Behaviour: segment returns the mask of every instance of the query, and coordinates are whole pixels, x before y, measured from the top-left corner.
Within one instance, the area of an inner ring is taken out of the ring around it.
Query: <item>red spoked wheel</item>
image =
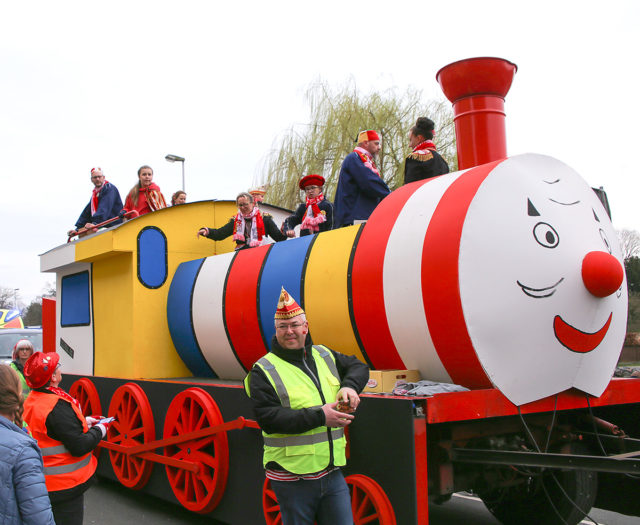
[[[282,525],[282,520],[280,511],[280,507],[275,494],[271,486],[269,478],[265,478],[263,486],[263,495],[262,499],[263,505],[263,511],[265,519],[267,525]]]
[[[147,397],[142,388],[134,383],[128,383],[121,386],[114,392],[109,408],[108,414],[117,418],[109,427],[107,434],[108,441],[117,444],[130,447],[139,445],[155,440],[155,427],[152,410]],[[153,463],[136,456],[109,450],[112,466],[117,478],[124,486],[134,489],[140,489],[147,483],[153,467]]]
[[[69,390],[69,394],[79,402],[82,413],[86,416],[102,414],[100,399],[96,388],[92,381],[87,378],[81,378],[73,383]],[[92,453],[99,458],[100,448],[96,447]]]
[[[223,431],[205,437],[168,446],[164,450],[164,455],[171,458],[200,464],[197,473],[171,466],[165,466],[168,480],[176,497],[184,507],[191,511],[204,514],[212,511],[218,504],[225,490],[229,467],[229,455],[227,434]],[[163,435],[164,439],[193,432],[223,423],[222,416],[215,402],[208,393],[201,389],[193,387],[181,392],[172,400],[166,415]]]
[[[102,411],[99,396],[96,387],[90,379],[86,378],[81,378],[73,383],[69,390],[69,394],[79,402],[82,412],[85,416],[96,415],[101,415]]]
[[[355,525],[373,524],[382,525],[396,525],[395,514],[386,494],[379,484],[369,477],[358,474],[345,477],[350,490],[353,516]]]

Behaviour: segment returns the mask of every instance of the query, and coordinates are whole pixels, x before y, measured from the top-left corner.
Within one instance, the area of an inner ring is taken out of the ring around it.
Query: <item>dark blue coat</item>
[[[306,203],[301,203],[294,213],[285,219],[283,228],[285,235],[288,230],[292,230],[296,226],[303,222],[307,209]],[[322,223],[318,226],[320,232],[328,231],[333,228],[333,204],[325,198],[317,205],[320,210],[325,212],[326,217],[326,221]],[[305,236],[312,233],[309,229],[300,229],[300,236]]]
[[[334,202],[335,213],[334,218],[334,224],[336,228],[341,226],[353,224],[354,220],[367,220],[379,202],[391,192],[381,177],[365,166],[360,157],[355,151],[346,156],[342,164]]]
[[[98,224],[108,219],[118,216],[123,207],[122,201],[118,190],[113,184],[106,182],[101,189],[98,196],[98,207],[95,214],[91,215],[91,199],[84,209],[75,225],[76,229],[84,227],[86,223]],[[119,224],[122,220],[114,221],[113,225]]]
[[[55,525],[44,477],[42,456],[37,442],[5,417],[0,416],[0,523],[4,525]]]

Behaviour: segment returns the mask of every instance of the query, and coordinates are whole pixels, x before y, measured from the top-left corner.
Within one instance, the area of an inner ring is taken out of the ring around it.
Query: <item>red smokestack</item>
[[[509,90],[514,76],[517,69],[516,65],[504,59],[487,57],[461,60],[448,65],[439,70],[436,77],[445,95],[453,104],[455,128],[457,141],[458,168],[465,169],[507,157],[506,143],[504,98]]]

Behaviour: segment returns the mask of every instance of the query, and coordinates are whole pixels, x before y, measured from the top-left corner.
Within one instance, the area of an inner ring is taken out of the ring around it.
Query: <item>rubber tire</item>
[[[511,487],[496,489],[486,494],[479,494],[488,510],[504,525],[536,525],[540,524],[551,525],[576,525],[585,518],[585,513],[590,512],[596,498],[598,484],[596,472],[579,470],[560,470],[554,469],[545,471],[541,479],[536,477],[531,485],[523,484]],[[585,446],[577,444],[572,447],[572,454],[589,454]],[[568,495],[582,511],[578,510],[566,497],[553,479],[553,474],[562,486]],[[547,495],[542,487],[541,482],[545,485],[548,494],[564,521],[560,519],[549,502]]]

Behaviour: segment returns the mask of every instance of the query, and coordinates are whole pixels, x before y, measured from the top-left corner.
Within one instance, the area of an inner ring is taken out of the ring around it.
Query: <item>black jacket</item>
[[[436,151],[432,150],[428,150],[429,155],[420,155],[412,153],[405,159],[405,167],[404,184],[430,178],[444,174],[449,173],[449,166],[442,156]]]
[[[291,230],[303,221],[307,210],[305,203],[301,203],[294,213],[285,219],[283,229],[285,233],[289,230]],[[320,232],[328,231],[333,228],[333,204],[325,198],[318,205],[319,209],[325,212],[326,216],[326,221],[322,223],[318,226]],[[312,234],[311,230],[305,229],[300,229],[300,236],[304,236]]]
[[[265,229],[265,235],[270,236],[275,242],[280,241],[288,239],[287,238],[276,225],[271,215],[264,213],[262,216]],[[217,229],[209,228],[209,234],[205,237],[217,241],[223,240],[232,235],[233,235],[234,229],[235,216],[230,218],[229,222],[220,228]],[[235,240],[237,245],[236,249],[241,249],[250,247],[243,241]]]
[[[263,430],[267,433],[299,434],[320,426],[325,426],[325,419],[324,412],[319,408],[292,409],[283,407],[277,394],[262,370],[255,365],[250,372],[249,385],[256,419]],[[349,387],[360,393],[364,388],[369,378],[369,368],[356,357],[347,355],[330,350],[336,359],[336,365],[341,381],[341,387]],[[311,343],[307,344],[304,349],[290,350],[281,347],[274,335],[271,345],[271,352],[281,358],[299,368],[311,377],[308,370],[303,364],[303,358],[313,374],[318,375],[314,360],[311,356]],[[332,399],[323,401],[328,403],[336,401]]]

